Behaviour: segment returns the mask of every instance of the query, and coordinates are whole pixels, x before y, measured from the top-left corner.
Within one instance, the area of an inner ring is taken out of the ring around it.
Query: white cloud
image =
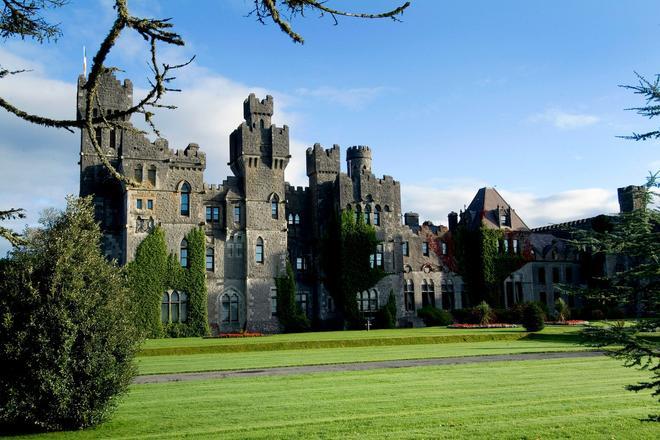
[[[550,123],[557,128],[564,130],[576,129],[593,125],[599,122],[600,118],[594,115],[581,113],[568,112],[557,109],[548,109],[545,112],[533,115],[527,120],[534,123],[543,122]]]
[[[393,90],[392,88],[384,87],[345,88],[339,88],[323,86],[315,89],[302,88],[296,89],[296,94],[305,97],[310,97],[319,99],[334,103],[352,110],[358,110],[365,107],[378,97],[387,92]]]
[[[531,228],[583,218],[605,213],[613,213],[618,211],[617,192],[613,189],[592,188],[569,190],[546,196],[539,195],[525,191],[511,191],[498,188],[499,192],[525,222]],[[486,185],[482,182],[475,180],[467,180],[455,183],[445,182],[444,188],[439,186],[435,183],[408,184],[402,183],[402,202],[404,210],[418,212],[421,220],[430,220],[437,224],[447,224],[447,214],[451,211],[458,212],[471,202],[478,189]]]

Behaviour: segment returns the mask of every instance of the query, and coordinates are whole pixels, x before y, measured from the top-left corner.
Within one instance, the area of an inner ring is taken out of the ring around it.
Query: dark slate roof
[[[525,223],[503,198],[495,188],[484,187],[479,190],[466,210],[468,216],[470,229],[475,229],[482,225],[492,228],[499,228],[498,207],[504,208],[506,210],[510,210],[511,215],[510,224],[510,229],[520,231],[528,231],[529,229]]]

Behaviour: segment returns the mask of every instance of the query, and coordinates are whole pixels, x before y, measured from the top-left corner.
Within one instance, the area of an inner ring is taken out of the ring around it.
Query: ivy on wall
[[[370,256],[374,254],[379,241],[376,236],[376,231],[374,227],[365,223],[361,215],[357,216],[357,222],[353,211],[345,211],[335,217],[334,223],[329,225],[322,248],[321,262],[325,276],[324,283],[334,301],[338,311],[344,319],[344,327],[355,328],[362,328],[362,320],[357,306],[356,294],[372,287],[387,274],[379,267],[372,268],[370,264]]]
[[[292,267],[289,261],[287,261],[286,268],[286,274],[280,277],[276,277],[275,280],[277,291],[277,313],[278,319],[283,328],[284,332],[300,332],[309,330],[310,323],[307,317],[296,302],[295,297],[296,287],[294,275]]]
[[[138,246],[134,261],[128,264],[128,275],[132,293],[133,315],[138,327],[146,337],[152,338],[166,336],[174,337],[201,336],[208,334],[207,298],[205,266],[205,233],[199,228],[191,230],[186,237],[188,244],[188,268],[182,268],[175,253],[168,255],[164,232],[160,227],[155,227]],[[187,320],[181,323],[161,323],[161,304],[163,293],[170,289],[187,293]]]

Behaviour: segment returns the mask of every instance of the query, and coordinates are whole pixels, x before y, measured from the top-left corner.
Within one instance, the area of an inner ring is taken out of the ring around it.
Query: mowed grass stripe
[[[331,348],[410,345],[458,343],[463,342],[475,342],[515,340],[520,340],[530,335],[524,332],[515,333],[486,333],[428,336],[369,338],[343,339],[295,340],[280,342],[258,343],[252,342],[248,343],[220,344],[199,346],[180,346],[144,348],[137,355],[141,357],[154,356],[172,356],[198,354],[250,352],[257,351],[300,350]]]
[[[139,373],[144,375],[151,374],[180,373],[212,371],[224,371],[310,365],[319,365],[396,360],[404,360],[461,356],[472,356],[517,353],[551,352],[566,351],[581,351],[589,348],[568,342],[549,342],[526,339],[463,343],[429,344],[398,346],[379,346],[293,350],[229,353],[218,353],[171,356],[151,356],[137,358]]]
[[[624,385],[648,378],[648,373],[622,367],[618,360],[600,358],[541,361],[500,362],[479,364],[372,370],[357,372],[311,374],[133,386],[111,421],[95,430],[44,435],[38,437],[59,438],[177,438],[181,437],[210,438],[373,438],[377,437],[420,438],[624,438],[644,439],[660,437],[658,424],[640,423],[638,419],[658,410],[656,400],[647,393],[635,394],[625,390]]]

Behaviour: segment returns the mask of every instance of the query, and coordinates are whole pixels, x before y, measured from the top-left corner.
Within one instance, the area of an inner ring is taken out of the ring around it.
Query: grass
[[[155,374],[245,369],[291,366],[332,364],[407,359],[438,358],[446,357],[539,352],[584,350],[586,348],[575,343],[529,340],[515,340],[513,341],[498,341],[459,343],[359,347],[266,351],[180,355],[152,356],[137,358],[139,374]]]
[[[58,439],[117,438],[266,438],[270,439],[307,438],[505,438],[660,439],[660,425],[638,421],[658,409],[656,400],[647,393],[637,394],[623,390],[624,385],[647,378],[649,374],[622,367],[619,361],[603,358],[493,363],[393,369],[271,377],[257,377],[133,386],[110,421],[93,430],[25,436],[20,438]]]
[[[523,338],[528,335],[523,328],[507,329],[486,329],[480,330],[450,329],[438,327],[430,328],[360,331],[325,332],[292,334],[285,334],[248,338],[191,338],[147,340],[139,356],[185,355],[209,353],[224,353],[254,351],[307,349],[378,346],[411,345],[447,343],[516,340]],[[577,329],[562,327],[549,327],[539,334],[551,339],[574,338]]]

